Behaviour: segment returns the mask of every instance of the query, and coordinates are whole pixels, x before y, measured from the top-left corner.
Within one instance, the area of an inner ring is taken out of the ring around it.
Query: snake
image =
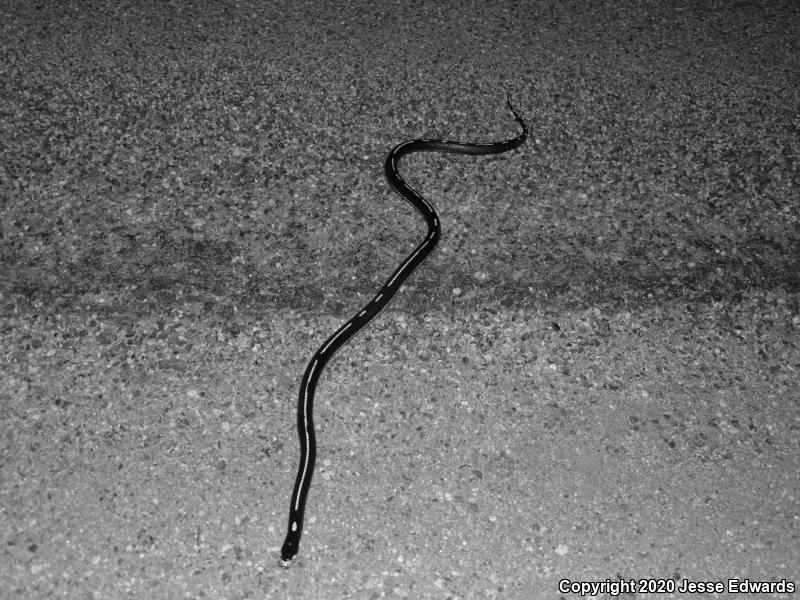
[[[312,356],[301,379],[297,408],[297,430],[300,447],[300,459],[290,505],[288,530],[280,552],[279,565],[286,568],[292,565],[298,552],[302,534],[306,502],[316,461],[316,439],[313,418],[313,407],[316,388],[323,369],[333,356],[385,308],[408,278],[433,253],[441,234],[440,220],[433,206],[401,177],[398,170],[401,159],[411,153],[430,152],[470,155],[488,155],[504,153],[516,149],[524,143],[528,135],[528,126],[513,106],[507,94],[505,103],[522,129],[521,134],[511,139],[490,143],[473,143],[436,139],[416,139],[399,143],[389,153],[384,164],[384,175],[390,187],[420,213],[427,226],[427,234],[379,289],[373,299],[331,335]]]

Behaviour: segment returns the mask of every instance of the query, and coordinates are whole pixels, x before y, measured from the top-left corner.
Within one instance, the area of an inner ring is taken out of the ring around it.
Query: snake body
[[[418,139],[404,142],[394,147],[387,156],[384,166],[385,176],[391,188],[420,213],[428,226],[425,237],[397,268],[371,301],[327,339],[311,358],[301,381],[297,411],[297,428],[300,444],[300,461],[290,505],[288,532],[281,549],[280,566],[289,567],[298,551],[302,531],[306,501],[314,469],[316,456],[316,444],[313,420],[313,404],[316,387],[323,369],[336,352],[373,319],[390,301],[413,271],[422,264],[433,251],[440,237],[440,223],[437,213],[428,201],[404,181],[398,171],[399,161],[406,155],[419,152],[435,152],[470,155],[487,155],[508,152],[523,144],[528,134],[527,126],[507,97],[507,105],[522,128],[522,134],[512,139],[491,143],[470,143],[433,139]]]

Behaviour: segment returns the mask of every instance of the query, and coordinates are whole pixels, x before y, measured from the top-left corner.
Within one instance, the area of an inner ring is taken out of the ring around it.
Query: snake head
[[[299,531],[295,523],[293,523],[294,527],[287,536],[281,548],[281,557],[279,561],[280,566],[285,569],[289,568],[293,563],[295,557],[299,549]]]

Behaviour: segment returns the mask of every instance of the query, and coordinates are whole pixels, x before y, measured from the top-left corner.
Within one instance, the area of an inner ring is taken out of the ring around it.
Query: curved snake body
[[[405,259],[378,291],[375,297],[325,341],[312,357],[301,381],[297,412],[297,427],[300,444],[300,461],[291,501],[288,531],[281,549],[280,566],[289,567],[298,551],[303,527],[304,511],[316,459],[316,444],[313,420],[313,404],[316,387],[322,370],[335,353],[372,320],[390,301],[413,271],[432,253],[440,237],[440,223],[437,213],[428,201],[404,181],[397,170],[402,156],[418,152],[435,152],[472,155],[487,155],[508,152],[523,144],[528,134],[527,126],[507,97],[507,105],[522,128],[522,134],[512,139],[491,143],[470,143],[432,139],[419,139],[403,142],[392,149],[387,157],[384,167],[385,176],[390,186],[421,214],[427,225],[426,236]]]

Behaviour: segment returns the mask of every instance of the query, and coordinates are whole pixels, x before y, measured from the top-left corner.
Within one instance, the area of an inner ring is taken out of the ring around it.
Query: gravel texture
[[[171,2],[76,1],[0,3],[0,598],[427,599],[551,599],[579,597],[558,590],[558,581],[631,580],[800,582],[800,6],[792,0],[340,2]],[[304,365],[318,344],[370,297],[421,236],[422,223],[382,180],[382,160],[392,145],[415,136],[494,142],[518,132],[503,102],[507,90],[530,125],[531,139],[518,151],[491,158],[412,156],[402,171],[439,208],[445,232],[439,249],[382,316],[329,366],[317,395],[318,461],[298,563],[287,571],[277,567],[297,460],[295,397]],[[723,594],[663,592],[619,597],[727,597]],[[754,597],[794,597],[777,589]]]

